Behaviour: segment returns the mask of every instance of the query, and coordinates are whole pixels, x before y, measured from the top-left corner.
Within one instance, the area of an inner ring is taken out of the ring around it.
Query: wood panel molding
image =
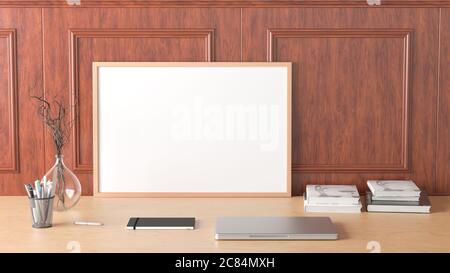
[[[78,58],[79,54],[78,45],[79,38],[185,38],[197,38],[204,39],[205,46],[204,61],[209,62],[214,61],[214,33],[214,29],[69,29],[70,41],[70,75],[71,101],[72,105],[77,105],[77,101],[79,96],[79,62]],[[92,173],[93,169],[92,164],[87,164],[80,161],[80,154],[81,150],[80,143],[80,125],[77,113],[77,107],[73,107],[71,113],[72,117],[75,121],[73,135],[72,147],[74,156],[73,170],[79,172]]]
[[[403,72],[402,93],[403,97],[402,106],[402,144],[402,161],[400,165],[385,164],[356,165],[338,164],[293,164],[292,169],[293,172],[386,172],[390,173],[395,172],[409,172],[411,159],[410,156],[410,139],[412,134],[410,131],[410,96],[411,52],[411,38],[413,30],[409,29],[267,29],[267,61],[271,62],[276,61],[276,48],[277,39],[282,38],[402,38],[404,42],[403,45]]]
[[[450,71],[450,9],[446,9],[439,11],[441,12],[440,17],[441,22],[440,37],[441,44],[439,50],[439,77],[437,107],[438,110],[436,118],[437,124],[436,147],[437,147],[436,154],[436,192],[442,193],[450,195],[450,77],[449,79]]]
[[[450,0],[382,0],[380,5],[369,4],[367,0],[200,0],[129,0],[59,0],[0,0],[0,7],[70,7],[74,8],[83,7],[378,7],[450,7]]]
[[[7,43],[8,69],[8,78],[9,82],[8,87],[9,111],[9,120],[8,129],[10,133],[10,141],[11,145],[10,147],[11,161],[9,165],[0,166],[0,173],[19,173],[19,155],[18,132],[18,121],[17,110],[18,106],[17,95],[17,58],[16,35],[16,29],[0,29],[0,39],[6,39]]]

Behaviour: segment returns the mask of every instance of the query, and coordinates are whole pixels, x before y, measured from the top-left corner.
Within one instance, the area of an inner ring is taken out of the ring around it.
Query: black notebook
[[[191,217],[185,218],[145,218],[135,217],[130,219],[127,225],[127,229],[131,229],[135,230],[142,229],[189,229],[193,230],[195,227],[195,218]]]

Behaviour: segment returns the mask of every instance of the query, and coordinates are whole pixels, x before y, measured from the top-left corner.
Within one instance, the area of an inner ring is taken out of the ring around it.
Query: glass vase
[[[52,181],[56,187],[55,194],[54,206],[54,210],[59,211],[65,211],[70,209],[76,205],[79,200],[81,196],[81,186],[80,182],[74,173],[70,169],[65,166],[62,155],[55,155],[56,161],[52,168],[48,171],[46,175],[47,179]]]

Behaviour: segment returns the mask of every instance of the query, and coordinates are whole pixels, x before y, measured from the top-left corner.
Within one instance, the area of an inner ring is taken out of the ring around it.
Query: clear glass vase
[[[55,155],[56,161],[52,168],[46,173],[47,180],[51,180],[56,186],[54,205],[54,210],[59,211],[65,211],[70,209],[76,205],[79,200],[81,196],[81,186],[80,182],[73,172],[65,166],[62,155]]]

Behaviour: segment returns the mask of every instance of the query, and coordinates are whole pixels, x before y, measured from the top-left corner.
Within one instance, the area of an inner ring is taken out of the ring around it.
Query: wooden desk
[[[134,199],[124,198],[111,199],[105,198],[82,197],[79,204],[72,211],[54,214],[54,227],[47,229],[35,229],[31,227],[31,218],[26,197],[0,197],[0,218],[2,222],[0,229],[0,252],[70,252],[67,248],[70,241],[73,246],[79,244],[81,252],[369,252],[366,247],[369,241],[378,241],[382,252],[450,252],[450,197],[432,197],[432,214],[391,214],[371,213],[351,214],[303,213],[303,201],[302,197],[288,198],[232,198],[178,198],[174,199],[160,198],[149,199],[139,198]],[[214,241],[215,220],[217,216],[265,216],[311,216],[315,215],[330,216],[338,229],[340,240],[334,241]],[[198,220],[196,230],[163,230],[157,231],[145,230],[134,231],[124,228],[130,216],[195,216]],[[104,222],[103,227],[89,226],[74,226],[71,221],[79,219]]]

